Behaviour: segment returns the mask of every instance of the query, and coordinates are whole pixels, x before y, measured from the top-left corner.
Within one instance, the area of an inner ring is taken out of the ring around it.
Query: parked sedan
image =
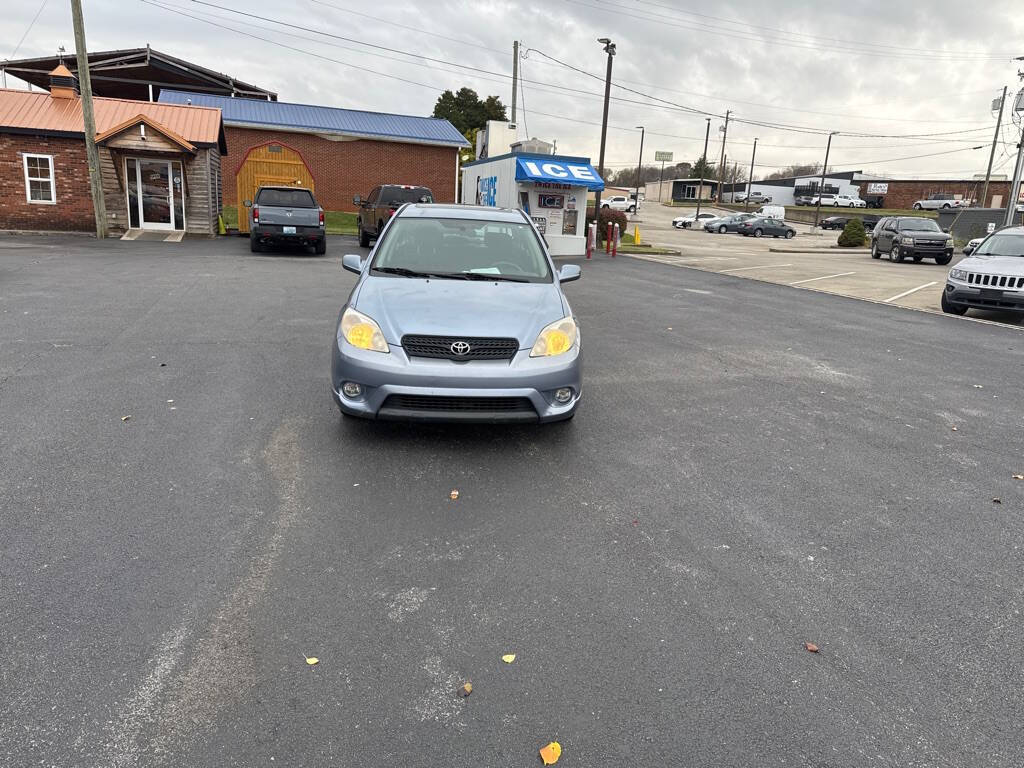
[[[714,219],[709,221],[704,224],[705,231],[715,233],[724,234],[730,232],[737,232],[740,225],[744,222],[758,217],[752,214],[736,214],[738,215],[729,216],[718,219]]]
[[[963,254],[966,256],[971,255],[985,239],[985,237],[980,237],[969,240],[963,249]]]
[[[872,237],[871,257],[877,259],[883,254],[888,254],[890,261],[901,262],[906,258],[912,258],[915,263],[919,263],[925,258],[934,258],[937,264],[946,265],[953,259],[953,238],[941,230],[935,220],[929,218],[911,217],[887,217],[882,219],[876,227]]]
[[[551,422],[572,419],[579,404],[582,385],[579,330],[561,284],[580,278],[579,265],[565,264],[557,271],[538,231],[524,211],[471,206],[407,204],[389,220],[367,260],[354,253],[343,256],[343,268],[360,276],[340,313],[332,349],[331,383],[333,399],[343,415],[373,419],[478,422]]]
[[[719,214],[707,213],[701,213],[698,217],[693,214],[674,218],[671,225],[676,228],[680,228],[689,229],[694,224],[695,220],[699,220],[701,227],[707,220],[720,218]]]
[[[941,306],[944,312],[962,315],[970,308],[1024,312],[1024,227],[1013,227],[998,231],[988,236],[969,257],[962,260],[950,270],[941,299]]]
[[[830,216],[822,219],[819,226],[823,229],[843,230],[851,218],[861,219],[866,231],[870,232],[877,224],[879,220],[879,216],[869,215],[855,215],[853,216]]]
[[[737,227],[737,232],[745,236],[753,236],[759,238],[765,235],[769,235],[776,238],[781,237],[789,239],[795,236],[796,230],[778,219],[763,217],[757,217],[740,223]]]

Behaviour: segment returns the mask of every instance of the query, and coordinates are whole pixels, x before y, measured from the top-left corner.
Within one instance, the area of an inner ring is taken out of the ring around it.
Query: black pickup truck
[[[429,188],[421,186],[387,184],[375,187],[365,199],[357,195],[353,199],[353,204],[358,207],[357,222],[358,239],[361,247],[369,247],[370,241],[376,239],[387,222],[400,206],[406,203],[433,203],[433,194]]]

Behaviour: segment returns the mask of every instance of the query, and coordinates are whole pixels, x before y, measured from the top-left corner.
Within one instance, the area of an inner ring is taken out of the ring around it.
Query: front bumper
[[[946,301],[950,303],[968,306],[974,308],[1001,311],[1024,312],[1024,291],[1007,290],[987,288],[978,288],[947,279],[945,290]]]
[[[332,346],[332,397],[342,413],[364,418],[388,420],[485,423],[520,422],[541,423],[565,420],[573,416],[582,396],[582,365],[579,342],[566,354],[550,358],[530,358],[528,349],[518,351],[511,361],[457,361],[409,357],[401,346],[393,345],[389,354],[358,349],[336,338]],[[528,400],[532,408],[520,409],[488,408],[458,409],[395,407],[403,395],[424,398],[491,398]],[[362,386],[362,393],[354,398],[346,396],[342,388],[347,381]],[[570,387],[573,397],[562,405],[554,399],[555,390]]]
[[[325,238],[325,229],[320,227],[296,226],[294,233],[285,234],[282,225],[253,225],[252,230],[252,235],[259,243],[268,245],[281,244],[288,244],[312,246],[322,242]]]
[[[948,246],[939,247],[900,245],[900,255],[906,258],[911,258],[915,257],[928,258],[943,257],[945,256],[952,257],[953,253],[953,244],[951,240]]]

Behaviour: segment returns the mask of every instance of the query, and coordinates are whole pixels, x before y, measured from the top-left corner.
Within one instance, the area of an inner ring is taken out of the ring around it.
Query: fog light
[[[555,397],[556,401],[562,404],[568,403],[572,399],[573,393],[572,388],[561,388],[555,391]]]
[[[361,396],[363,390],[360,384],[352,382],[345,382],[343,385],[342,390],[345,396],[351,398],[355,398]]]

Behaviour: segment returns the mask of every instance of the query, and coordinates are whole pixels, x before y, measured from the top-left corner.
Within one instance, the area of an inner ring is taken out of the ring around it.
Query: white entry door
[[[175,161],[147,158],[126,158],[126,173],[129,214],[131,226],[149,229],[167,230],[184,229],[183,202],[183,186],[181,182],[181,164]]]

